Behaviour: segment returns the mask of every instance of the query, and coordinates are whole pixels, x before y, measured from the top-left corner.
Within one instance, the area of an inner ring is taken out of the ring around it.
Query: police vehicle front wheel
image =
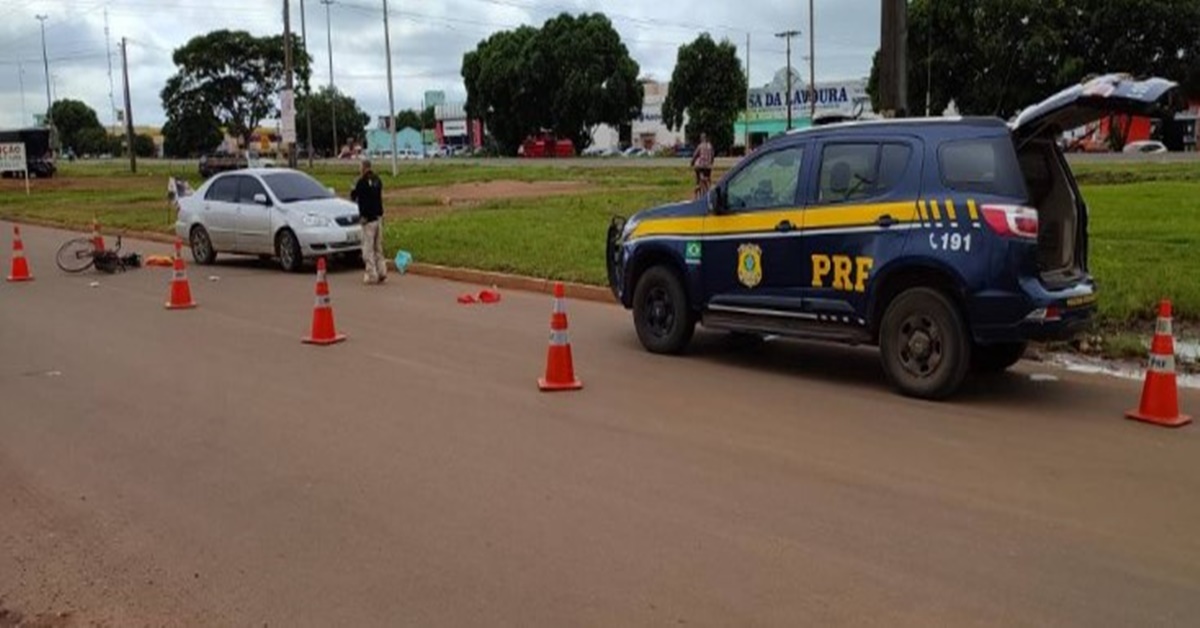
[[[934,289],[921,287],[907,290],[895,298],[888,307],[880,327],[880,348],[884,369],[891,381],[904,395],[933,400],[943,399],[953,394],[961,384],[970,366],[970,343],[965,325],[956,307],[945,295]]]
[[[649,352],[661,354],[677,354],[685,349],[695,331],[696,318],[688,303],[686,291],[677,273],[665,266],[655,266],[643,273],[636,285],[633,310],[636,331],[640,341]]]

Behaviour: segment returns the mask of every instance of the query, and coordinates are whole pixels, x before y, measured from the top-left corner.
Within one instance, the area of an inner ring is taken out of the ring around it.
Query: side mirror
[[[728,210],[727,199],[724,192],[724,188],[718,186],[711,189],[707,196],[708,208],[709,212],[715,215],[719,215],[724,213]]]
[[[264,206],[269,206],[270,202],[266,194],[259,192],[261,193],[256,193],[253,197],[253,201],[257,204]]]

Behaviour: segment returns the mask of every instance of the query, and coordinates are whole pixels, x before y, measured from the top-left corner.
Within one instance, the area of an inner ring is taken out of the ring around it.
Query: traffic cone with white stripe
[[[1178,395],[1175,367],[1175,357],[1172,327],[1171,303],[1164,299],[1160,304],[1158,319],[1150,353],[1149,366],[1146,376],[1139,409],[1126,412],[1127,418],[1167,427],[1178,427],[1191,423],[1191,417],[1179,414]]]
[[[175,250],[173,268],[173,277],[171,282],[169,299],[165,304],[165,308],[170,310],[195,308],[196,304],[192,297],[182,254],[182,240],[177,238],[175,244]]]
[[[328,284],[326,277],[326,262],[323,257],[318,259],[317,266],[317,276],[315,292],[316,298],[313,315],[311,332],[309,336],[302,339],[303,343],[325,346],[345,341],[346,336],[336,332]]]
[[[545,392],[579,390],[584,385],[575,377],[571,347],[569,341],[567,316],[565,310],[565,289],[561,283],[556,283],[554,289],[554,305],[551,320],[551,329],[545,376],[538,380],[540,390]]]
[[[93,248],[95,253],[100,253],[105,251],[105,243],[102,235],[100,231],[100,227],[97,219],[94,217],[93,221],[92,238]]]
[[[34,279],[30,272],[28,262],[25,256],[23,243],[21,238],[19,226],[14,225],[13,229],[12,252],[11,271],[6,280],[10,282],[20,282],[31,281]]]

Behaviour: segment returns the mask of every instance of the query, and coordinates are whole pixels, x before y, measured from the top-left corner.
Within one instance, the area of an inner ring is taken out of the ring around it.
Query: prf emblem
[[[761,257],[761,249],[758,245],[750,244],[744,244],[739,246],[738,251],[738,280],[744,285],[749,288],[754,288],[760,283],[762,278]]]

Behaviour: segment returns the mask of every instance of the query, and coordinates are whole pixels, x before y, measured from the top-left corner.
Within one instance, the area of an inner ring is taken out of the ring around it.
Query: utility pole
[[[290,0],[284,0],[283,5],[285,69],[285,97],[281,123],[286,131],[290,131],[290,137],[284,138],[287,145],[288,167],[294,169],[296,165],[296,155],[294,113],[294,91],[292,47],[290,24]]]
[[[881,113],[886,117],[902,117],[907,115],[907,0],[882,0],[881,48],[880,59],[880,87]]]
[[[931,97],[932,75],[932,46],[933,18],[932,5],[927,8],[929,12],[926,27],[927,53],[926,52],[927,74],[927,80],[925,104],[925,117],[931,117]]]
[[[112,130],[111,132],[115,133],[117,123],[114,91],[114,85],[112,61],[111,44],[107,7],[105,7],[104,14],[106,49],[106,58],[108,66],[108,78],[110,86],[109,92],[110,106],[109,117],[112,122],[111,126]]]
[[[17,61],[18,67],[18,73],[19,87],[21,94],[22,120],[21,126],[23,127],[26,123],[28,113],[27,110],[23,79],[24,72],[22,63],[19,56]]]
[[[815,23],[814,0],[809,0],[809,61],[810,79],[809,84],[810,114],[810,123],[815,122],[816,110],[815,66]]]
[[[313,168],[313,151],[312,136],[311,113],[311,86],[308,93],[309,99],[305,114],[306,128],[306,142],[305,142],[308,159],[308,165],[310,169]],[[305,58],[308,59],[307,46],[308,41],[306,31],[305,8],[304,0],[300,0],[300,8],[302,32],[302,50],[305,54]],[[311,85],[311,72],[310,74],[310,87]]]
[[[397,155],[397,142],[393,85],[392,65],[390,45],[390,30],[388,24],[388,7],[387,0],[383,0],[383,11],[385,34],[385,47],[387,58],[387,73],[389,108],[389,130],[391,142],[391,163],[393,178],[398,174]]]
[[[45,21],[49,17],[46,15],[36,15],[35,18],[40,21],[41,29],[41,39],[46,86],[47,109],[46,110],[46,122],[48,126],[53,127],[53,122],[51,118],[51,111],[52,106],[50,86],[51,78],[48,66],[48,60],[45,37]]]
[[[128,73],[127,56],[127,41],[125,37],[122,37],[121,44],[122,68],[124,83],[124,96],[126,132],[127,138],[131,172],[137,173],[136,156],[136,152],[134,146],[134,130],[131,106],[130,85]]]
[[[789,132],[793,128],[792,121],[792,110],[793,100],[791,52],[791,39],[801,34],[796,29],[775,34],[776,38],[782,38],[786,40],[787,52],[787,77],[786,86],[787,92],[785,96],[787,107],[787,124],[786,128]]]
[[[337,124],[337,93],[334,81],[331,29],[331,20],[330,7],[336,0],[318,0],[326,7],[327,27],[327,40],[330,78],[332,129],[334,156],[336,159],[340,153],[340,147],[338,143]]]
[[[751,67],[750,63],[751,49],[751,34],[747,31],[746,40],[746,86],[747,90],[746,94],[744,126],[744,136],[745,154],[749,156],[750,150],[750,108],[749,91],[752,83],[750,76]]]

